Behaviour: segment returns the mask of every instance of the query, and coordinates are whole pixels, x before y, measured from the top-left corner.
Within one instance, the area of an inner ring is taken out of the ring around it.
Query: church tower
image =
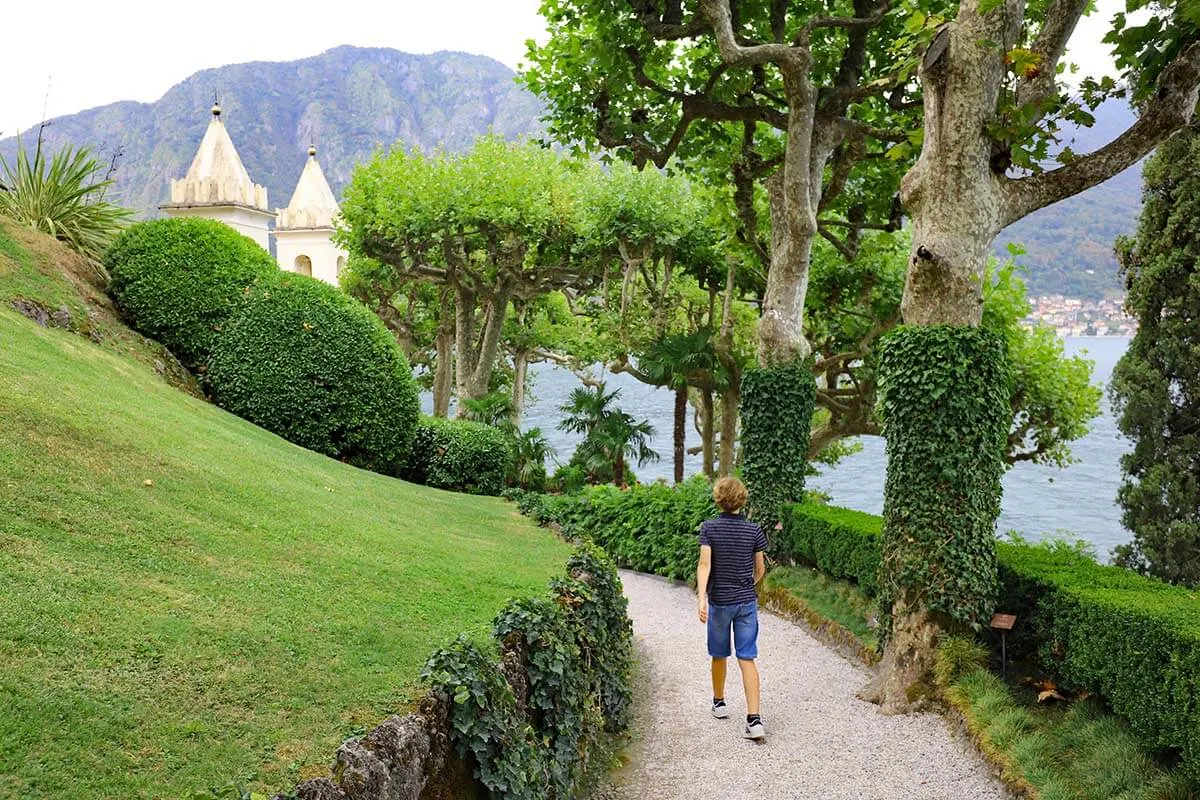
[[[214,103],[211,120],[187,174],[182,180],[171,180],[170,202],[159,208],[170,217],[195,216],[219,220],[252,239],[269,252],[269,223],[273,216],[268,209],[266,188],[252,182],[221,119],[220,104]]]
[[[317,160],[315,147],[310,147],[306,164],[287,208],[279,210],[274,231],[276,243],[277,259],[281,269],[308,275],[336,286],[348,254],[332,242],[335,218],[339,212],[339,207]]]

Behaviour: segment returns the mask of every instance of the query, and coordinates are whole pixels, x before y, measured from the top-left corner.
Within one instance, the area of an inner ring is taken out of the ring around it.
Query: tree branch
[[[1157,81],[1157,90],[1138,120],[1121,135],[1102,148],[1051,171],[1008,181],[1005,187],[1006,197],[1002,225],[1006,226],[1041,208],[1077,194],[1113,176],[1137,162],[1173,133],[1188,124],[1194,112],[1200,87],[1200,41],[1188,45],[1164,70]]]
[[[701,10],[711,26],[722,58],[726,63],[734,66],[747,67],[770,63],[793,63],[806,57],[800,49],[784,44],[774,43],[770,44],[742,45],[735,36],[731,17],[730,0],[701,0]]]
[[[1089,4],[1089,0],[1053,0],[1046,13],[1046,17],[1035,41],[1030,49],[1040,57],[1037,72],[1029,76],[1022,76],[1017,91],[1017,105],[1022,106],[1033,103],[1041,103],[1057,92],[1057,66],[1075,29],[1077,23]]]

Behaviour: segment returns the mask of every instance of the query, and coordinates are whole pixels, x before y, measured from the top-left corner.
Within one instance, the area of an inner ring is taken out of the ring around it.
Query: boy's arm
[[[706,622],[708,611],[707,590],[711,567],[711,545],[701,545],[697,573],[698,611],[698,617],[701,622]]]
[[[757,585],[763,578],[766,572],[765,559],[765,552],[760,550],[755,552],[754,569],[754,583]]]

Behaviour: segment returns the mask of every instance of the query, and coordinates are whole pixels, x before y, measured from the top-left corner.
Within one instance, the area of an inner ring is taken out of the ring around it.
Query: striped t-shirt
[[[699,544],[712,547],[710,576],[708,584],[708,596],[711,603],[717,605],[732,605],[757,600],[754,585],[755,553],[767,550],[767,540],[760,526],[739,515],[723,513],[716,518],[704,521],[699,528]]]

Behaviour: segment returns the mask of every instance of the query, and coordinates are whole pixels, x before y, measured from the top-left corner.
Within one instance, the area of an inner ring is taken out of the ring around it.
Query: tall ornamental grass
[[[32,153],[20,141],[12,162],[0,155],[0,214],[55,238],[87,259],[100,274],[105,277],[100,259],[107,246],[132,215],[130,211],[107,201],[105,195],[112,182],[103,165],[88,148],[66,145],[48,158],[40,140]]]

